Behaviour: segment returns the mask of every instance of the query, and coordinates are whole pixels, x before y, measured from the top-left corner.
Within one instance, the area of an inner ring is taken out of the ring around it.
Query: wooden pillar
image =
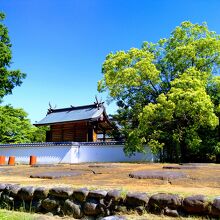
[[[97,140],[97,134],[94,128],[93,131],[93,142],[96,142]]]

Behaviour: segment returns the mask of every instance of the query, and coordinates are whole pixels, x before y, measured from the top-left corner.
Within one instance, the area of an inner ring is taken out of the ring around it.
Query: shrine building
[[[94,142],[98,141],[98,136],[101,137],[100,141],[106,141],[106,133],[107,133],[115,128],[110,121],[105,110],[103,103],[96,102],[96,103],[90,105],[80,106],[76,107],[72,106],[68,108],[55,109],[49,108],[46,117],[33,125],[38,126],[50,126],[50,130],[47,133],[46,141],[49,142]]]

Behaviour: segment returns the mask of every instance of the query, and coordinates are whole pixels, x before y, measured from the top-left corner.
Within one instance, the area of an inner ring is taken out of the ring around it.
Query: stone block
[[[209,204],[205,196],[203,195],[193,195],[195,196],[191,196],[184,198],[183,203],[183,207],[186,212],[190,214],[203,214],[208,213],[208,206]]]
[[[4,191],[5,187],[6,189],[6,184],[2,183],[1,185],[0,183],[0,192]]]
[[[10,196],[15,197],[16,197],[18,192],[21,188],[20,185],[16,184],[7,184],[3,192],[10,195]]]
[[[122,196],[121,195],[121,190],[111,190],[110,192],[109,190],[105,198],[108,202],[110,200],[115,201],[119,201],[123,200]]]
[[[160,193],[153,195],[152,195],[149,200],[148,205],[149,205],[149,209],[153,211],[158,211],[163,209],[167,207],[171,209],[177,209],[181,206],[182,198],[177,195],[173,194]]]
[[[147,206],[149,200],[149,196],[145,193],[128,193],[126,196],[125,203],[126,203],[128,207],[134,208],[140,206],[145,206],[143,207]]]
[[[35,189],[33,197],[37,199],[43,199],[47,198],[49,190],[50,189],[48,189],[44,187],[39,187]]]
[[[72,195],[73,199],[74,199],[80,202],[84,202],[86,199],[88,195],[89,191],[88,189],[84,188],[80,189],[78,189],[74,190]]]
[[[69,200],[70,199],[67,199],[64,204],[63,210],[65,215],[71,216],[76,219],[81,219],[83,215],[82,211],[81,206],[78,202],[78,204]]]
[[[177,210],[170,209],[166,207],[164,210],[164,214],[171,217],[179,217],[179,214]]]
[[[98,203],[94,201],[89,201],[85,203],[83,209],[85,215],[92,216],[96,216],[100,214],[101,212],[100,208]]]
[[[215,198],[212,204],[211,209],[211,215],[215,216],[216,217],[220,217],[220,197],[216,197],[218,198]]]
[[[91,190],[93,191],[89,191],[87,198],[90,199],[90,198],[95,199],[100,199],[98,200],[105,198],[106,194],[107,196],[107,191],[103,190]]]
[[[26,201],[32,200],[33,198],[35,188],[31,186],[26,186],[28,187],[23,187],[18,191],[17,195],[19,199]]]
[[[69,187],[53,187],[55,188],[51,188],[49,191],[49,194],[56,197],[61,198],[70,198],[68,197],[72,196],[73,192],[73,189]]]
[[[44,209],[49,212],[54,211],[56,210],[59,205],[59,201],[56,200],[51,198],[47,198],[41,201],[43,202],[41,204]]]

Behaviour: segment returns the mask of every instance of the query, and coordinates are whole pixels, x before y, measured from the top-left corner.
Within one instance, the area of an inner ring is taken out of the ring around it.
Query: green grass
[[[125,214],[121,213],[122,216],[126,216],[128,220],[170,220],[206,220],[210,219],[210,218],[190,216],[191,217],[183,217],[175,218],[161,215],[157,215],[146,213],[142,215],[141,216],[134,212],[133,213],[127,214]],[[35,215],[28,213],[23,212],[11,211],[0,209],[0,220],[41,220],[43,215]],[[69,219],[74,220],[74,218],[68,217],[70,218],[63,218],[67,220]],[[46,216],[42,219],[47,219]],[[52,219],[54,218],[49,218],[48,216],[48,219]],[[58,217],[55,219],[59,219]],[[62,220],[62,218],[60,218],[61,220]]]
[[[32,220],[37,219],[33,217],[30,213],[18,212],[14,211],[2,210],[0,208],[0,219],[3,220]]]

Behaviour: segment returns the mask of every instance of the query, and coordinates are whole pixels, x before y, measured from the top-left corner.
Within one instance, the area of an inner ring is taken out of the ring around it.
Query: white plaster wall
[[[150,152],[149,148],[146,148],[146,154],[141,153],[137,153],[133,156],[129,157],[125,155],[123,149],[123,145],[107,145],[105,146],[80,146],[79,151],[79,162],[111,162],[140,161],[149,161],[153,162],[154,160],[154,155]]]
[[[30,159],[30,156],[33,155],[37,157],[37,163],[39,164],[43,164],[64,163],[77,163],[78,159],[79,158],[76,158],[78,150],[78,146],[53,146],[39,147],[35,146],[21,147],[15,146],[17,147],[0,147],[0,155],[2,155],[6,156],[6,164],[9,156],[15,156],[15,158],[16,162],[24,164],[28,164]]]
[[[147,154],[137,153],[133,156],[129,157],[125,155],[123,149],[123,145],[100,145],[100,146],[92,144],[87,146],[85,143],[80,146],[80,142],[76,144],[64,145],[55,146],[57,145],[45,145],[41,144],[32,146],[31,144],[19,145],[10,145],[6,146],[0,145],[0,155],[6,156],[6,164],[9,156],[15,156],[16,163],[29,164],[30,156],[33,155],[37,157],[37,164],[46,164],[69,163],[95,162],[108,162],[143,161],[150,161],[150,162],[154,161],[154,155],[150,152],[149,148],[146,148]]]

